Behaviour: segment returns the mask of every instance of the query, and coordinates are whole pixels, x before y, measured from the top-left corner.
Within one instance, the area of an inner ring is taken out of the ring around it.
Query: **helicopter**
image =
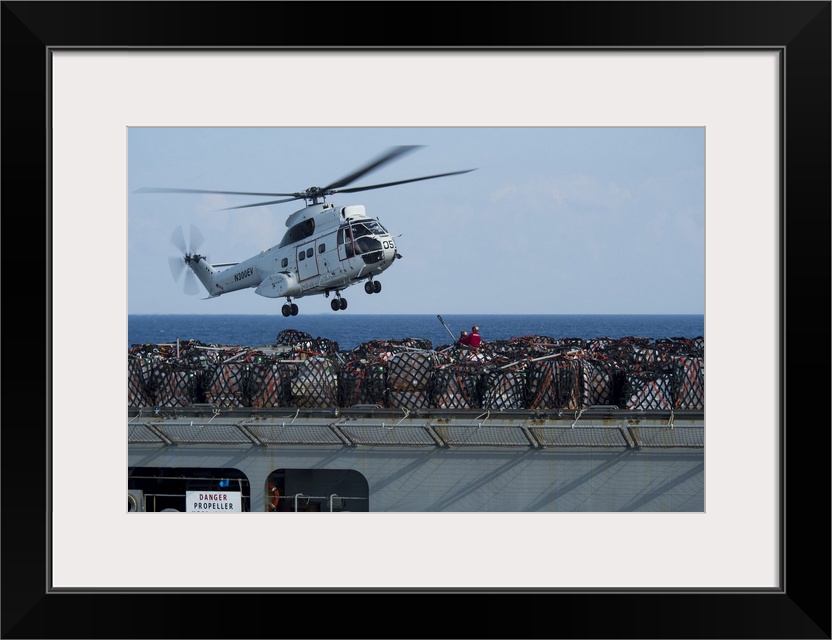
[[[256,294],[269,298],[286,298],[281,310],[283,317],[296,316],[299,310],[294,300],[313,295],[334,296],[329,306],[335,311],[347,309],[347,301],[341,292],[363,281],[366,294],[378,294],[382,288],[377,276],[402,258],[394,238],[378,219],[368,218],[364,205],[357,204],[340,206],[326,200],[327,196],[339,193],[353,193],[443,177],[469,173],[475,169],[463,170],[358,187],[344,188],[359,178],[420,147],[420,145],[394,146],[369,163],[324,187],[311,187],[295,193],[272,193],[225,191],[159,187],[146,187],[135,191],[145,193],[182,193],[280,197],[281,199],[229,207],[220,210],[251,208],[303,200],[305,206],[288,216],[285,223],[288,228],[279,244],[241,262],[210,263],[205,255],[198,253],[204,239],[196,227],[191,224],[190,243],[186,243],[182,226],[174,230],[171,241],[181,254],[170,258],[171,273],[177,281],[186,273],[185,293],[191,295],[198,293],[194,275],[207,291],[209,299],[236,291],[253,288]]]

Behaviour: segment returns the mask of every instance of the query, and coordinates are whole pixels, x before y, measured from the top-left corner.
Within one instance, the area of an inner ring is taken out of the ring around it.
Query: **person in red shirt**
[[[461,330],[460,335],[457,341],[457,345],[463,346],[467,346],[469,339],[469,333],[465,330]]]
[[[473,350],[477,350],[481,343],[481,336],[477,325],[472,325],[472,332],[469,334],[467,343],[465,343],[473,349]]]

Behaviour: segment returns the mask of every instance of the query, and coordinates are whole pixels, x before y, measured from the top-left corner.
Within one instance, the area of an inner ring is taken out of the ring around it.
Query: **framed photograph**
[[[43,251],[7,263],[7,336],[16,316],[11,278],[42,264],[45,294],[24,294],[44,301],[45,333],[16,332],[6,343],[6,363],[39,362],[37,375],[6,374],[4,448],[3,637],[115,637],[124,633],[144,637],[252,637],[282,634],[283,619],[303,617],[313,635],[343,636],[346,622],[308,613],[310,603],[346,613],[342,594],[494,597],[497,605],[525,604],[524,615],[478,616],[464,624],[475,637],[830,637],[829,431],[813,389],[829,387],[828,365],[820,375],[811,363],[827,359],[828,328],[830,185],[830,2],[654,3],[401,3],[407,14],[394,39],[370,25],[379,5],[352,3],[2,3],[4,193],[7,219],[28,212],[5,236],[21,246],[21,235],[44,237]],[[192,516],[129,518],[124,511],[124,362],[127,308],[127,148],[129,127],[218,127],[542,126],[703,127],[706,141],[706,337],[709,350],[705,514],[572,514],[507,523],[501,516],[446,518],[444,514],[401,514],[340,519],[337,526],[306,523],[276,530],[271,519],[245,518],[245,525],[201,527]],[[362,630],[360,636],[438,636],[436,616],[411,607],[408,633]],[[226,611],[233,601],[232,615],[194,615],[194,607]],[[422,601],[391,599],[396,614]],[[18,351],[43,343],[44,357]],[[154,610],[178,610],[174,622]]]

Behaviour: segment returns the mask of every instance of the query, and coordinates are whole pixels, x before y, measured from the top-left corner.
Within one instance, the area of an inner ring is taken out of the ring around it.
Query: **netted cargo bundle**
[[[379,359],[370,361],[362,360],[347,362],[341,369],[339,379],[339,406],[350,407],[359,404],[377,404],[384,407],[386,403],[387,377],[387,366],[385,362]]]
[[[540,352],[534,345],[527,342],[523,339],[512,339],[510,340],[499,340],[489,341],[481,344],[479,351],[486,359],[491,360],[496,364],[505,364],[526,359],[540,355]]]
[[[394,346],[385,341],[375,340],[362,343],[346,354],[347,361],[365,361],[376,360],[386,363],[392,357]]]
[[[554,340],[553,347],[567,347],[572,348],[585,349],[587,345],[587,341],[582,338],[571,338],[567,337],[565,338],[559,338]]]
[[[533,409],[582,409],[590,405],[585,376],[585,371],[582,358],[557,355],[543,360],[531,362],[528,369],[528,379],[526,408]]]
[[[246,380],[248,376],[248,364],[241,362],[226,362],[213,365],[206,373],[204,380],[205,398],[207,402],[212,403],[219,407],[238,407],[247,406],[248,400],[246,385]]]
[[[387,407],[399,409],[418,409],[432,407],[431,398],[429,390],[399,391],[401,390],[387,389]]]
[[[704,358],[698,357],[681,357],[674,360],[672,365],[673,395],[673,408],[681,410],[704,410]]]
[[[202,371],[193,369],[185,363],[174,360],[169,362],[154,362],[152,375],[153,379],[154,406],[175,407],[184,407],[196,402],[201,402],[203,397],[202,392]]]
[[[586,373],[586,383],[588,391],[588,400],[590,405],[617,405],[620,398],[624,380],[624,372],[619,363],[602,355],[597,357],[587,357],[584,362]]]
[[[399,340],[374,340],[366,342],[358,346],[350,352],[350,359],[357,360],[368,360],[376,358],[381,358],[386,361],[391,359],[394,354],[404,351],[413,350],[419,350],[428,351],[432,350],[432,344],[430,340],[414,338],[406,338]]]
[[[137,356],[131,355],[128,359],[128,407],[139,407],[154,406],[151,374],[153,361],[149,358],[141,355]]]
[[[191,368],[204,371],[211,369],[215,365],[221,362],[222,358],[217,350],[211,349],[194,348],[182,353],[180,358],[180,362],[187,363]]]
[[[622,392],[622,400],[625,408],[633,410],[670,410],[673,406],[672,389],[673,391],[672,375],[670,368],[661,366],[651,369],[628,371],[625,376]]]
[[[338,343],[327,338],[317,337],[314,341],[313,352],[324,356],[333,357],[340,351]]]
[[[632,367],[635,361],[635,357],[637,345],[627,341],[621,340],[615,340],[600,347],[592,353],[596,355],[602,356],[610,360],[617,362],[622,368],[626,370]]]
[[[603,353],[615,343],[615,340],[607,337],[599,337],[587,341],[586,345],[586,349],[590,354]]]
[[[522,345],[523,351],[529,354],[538,354],[551,352],[554,347],[558,346],[555,338],[549,336],[527,335],[526,336],[512,337],[509,342],[517,343],[517,345]]]
[[[279,332],[276,337],[275,346],[287,346],[294,350],[298,350],[311,351],[315,345],[315,341],[309,333],[293,329],[284,329]]]
[[[655,340],[655,347],[658,349],[671,356],[691,355],[695,350],[693,340],[682,337],[674,337],[670,338],[659,338]]]
[[[635,346],[634,355],[632,365],[642,367],[671,362],[671,355],[660,348],[649,346],[647,347]]]
[[[526,385],[526,373],[525,368],[516,368],[512,369],[497,369],[488,371],[483,379],[482,400],[482,408],[489,409],[520,409],[525,408]]]
[[[487,372],[482,365],[472,363],[470,364],[450,364],[442,365],[435,370],[431,386],[432,406],[439,408],[458,409],[481,408],[482,380]]]
[[[407,337],[402,339],[387,341],[398,346],[402,349],[409,349],[426,351],[430,351],[433,349],[431,340],[427,339]]]
[[[290,381],[292,400],[292,406],[301,407],[317,407],[322,408],[339,406],[338,367],[335,361],[325,357],[315,356],[299,362],[297,373]]]
[[[246,384],[248,406],[266,408],[293,406],[292,397],[291,380],[298,374],[299,362],[283,362],[272,357],[261,362],[252,363],[249,369]]]
[[[395,391],[423,391],[428,389],[437,363],[435,353],[431,351],[402,351],[393,355],[388,364],[388,388]]]
[[[704,351],[705,347],[704,337],[699,336],[693,339],[692,342],[695,355],[704,355]]]

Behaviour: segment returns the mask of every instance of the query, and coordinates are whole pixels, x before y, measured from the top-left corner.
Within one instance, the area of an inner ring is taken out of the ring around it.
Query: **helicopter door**
[[[316,276],[319,273],[315,248],[315,241],[302,244],[297,247],[297,258],[298,272],[300,281]]]
[[[340,227],[337,233],[337,245],[339,261],[342,261],[351,257],[352,257],[352,236],[348,225]],[[345,239],[349,241],[345,244]]]

